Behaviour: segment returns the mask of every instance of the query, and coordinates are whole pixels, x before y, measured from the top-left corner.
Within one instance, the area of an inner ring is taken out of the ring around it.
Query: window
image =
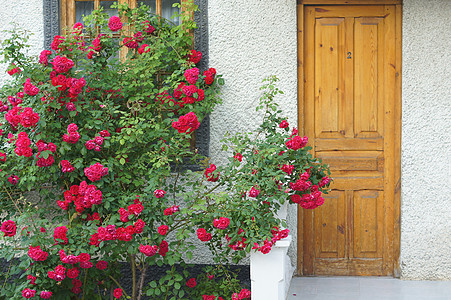
[[[150,7],[151,13],[159,15],[170,20],[174,13],[180,9],[172,7],[174,3],[180,3],[184,0],[122,0],[115,1],[94,0],[61,0],[61,7],[60,12],[61,14],[60,27],[62,31],[73,26],[77,22],[83,23],[83,15],[88,15],[95,9],[102,7],[109,16],[117,15],[117,10],[111,8],[111,6],[114,2],[125,3],[129,4],[130,8],[134,8],[143,5]],[[172,20],[174,23],[179,24],[180,20]]]
[[[113,3],[113,1],[87,0],[43,0],[44,4],[44,49],[49,49],[55,35],[62,33],[62,28],[66,28],[76,23],[77,17],[88,14],[102,3],[106,7],[105,2]],[[208,0],[194,0],[195,4],[199,7],[199,11],[195,12],[193,18],[197,25],[197,29],[194,32],[194,48],[203,53],[202,61],[198,64],[199,69],[204,70],[209,69],[208,54],[208,45],[209,41],[208,34]],[[121,2],[127,2],[132,7],[143,4],[155,9],[155,13],[166,18],[171,17],[173,13],[172,6],[177,0],[151,0],[144,1],[136,0],[118,0]],[[209,122],[209,116],[207,116],[196,131],[195,143],[197,148],[199,149],[199,153],[205,156],[209,156],[210,129]],[[178,0],[182,2],[182,7],[184,1],[194,1],[190,0]]]

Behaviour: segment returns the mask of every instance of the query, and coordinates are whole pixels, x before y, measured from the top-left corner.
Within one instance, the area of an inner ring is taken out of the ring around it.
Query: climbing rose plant
[[[257,114],[263,118],[257,131],[226,136],[222,144],[228,162],[218,165],[199,154],[193,143],[193,136],[203,120],[219,102],[219,87],[224,81],[214,68],[200,70],[196,65],[202,60],[202,53],[191,49],[192,40],[188,32],[196,27],[187,14],[181,14],[182,24],[176,26],[161,18],[149,15],[147,6],[131,9],[124,5],[117,5],[119,16],[108,17],[101,9],[85,18],[86,27],[78,23],[64,35],[55,37],[50,48],[43,50],[38,58],[26,55],[26,39],[16,32],[3,42],[4,62],[11,63],[8,72],[13,79],[0,90],[1,134],[0,168],[2,216],[1,226],[2,240],[0,254],[10,263],[7,272],[0,277],[0,296],[10,299],[142,299],[251,299],[250,291],[240,286],[236,276],[226,266],[231,260],[236,263],[252,251],[269,252],[276,242],[288,236],[285,220],[279,220],[275,214],[285,202],[296,203],[307,210],[322,206],[329,185],[328,168],[308,153],[307,137],[303,137],[282,118],[274,98],[282,93],[275,85],[276,77],[265,78]],[[210,249],[216,264],[194,278],[184,267],[199,247]],[[120,264],[129,261],[133,286],[128,290],[121,285]],[[152,274],[157,267],[165,267],[165,274]],[[145,281],[146,274],[158,276],[157,280]],[[119,51],[126,54],[126,58],[118,58]],[[9,278],[20,275],[14,282]]]

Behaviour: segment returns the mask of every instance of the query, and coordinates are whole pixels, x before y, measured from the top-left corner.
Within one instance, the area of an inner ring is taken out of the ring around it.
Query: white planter
[[[276,242],[276,243],[268,254],[263,254],[260,252],[252,252],[250,256],[250,272],[251,282],[252,300],[282,300],[286,299],[294,269],[287,252],[292,240],[291,234],[286,238]]]
[[[288,292],[293,274],[295,268],[291,265],[291,261],[287,253],[293,237],[289,235],[284,239],[277,241],[269,253],[263,254],[260,252],[251,252],[250,259],[250,272],[251,284],[252,300],[285,300]],[[276,215],[280,220],[286,220],[289,204],[287,200],[277,212]]]

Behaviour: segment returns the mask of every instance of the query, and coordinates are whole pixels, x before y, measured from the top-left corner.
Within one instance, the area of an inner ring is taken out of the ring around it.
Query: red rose
[[[178,130],[179,133],[185,133],[183,132],[189,133],[199,128],[200,124],[200,123],[197,118],[197,116],[193,113],[195,112],[191,112],[187,114],[183,116],[183,114],[179,119],[179,121],[175,122],[172,123],[172,127],[177,130]]]
[[[295,195],[291,195],[291,200],[292,202],[297,204],[301,202],[302,200],[300,195],[294,194]]]
[[[79,261],[82,262],[88,262],[90,259],[90,255],[87,253],[80,253],[78,256]]]
[[[100,180],[102,176],[104,176],[108,174],[108,168],[105,167],[104,168],[102,164],[98,163],[94,164],[89,167],[84,169],[84,172],[88,179],[94,182]]]
[[[61,227],[56,227],[54,231],[54,235],[53,235],[55,242],[59,243],[64,245],[68,243],[68,240],[66,235],[67,233],[67,228],[64,226],[59,226]],[[56,241],[58,240],[56,239],[63,240],[63,242]]]
[[[31,127],[37,126],[36,125],[39,120],[39,115],[36,113],[34,113],[33,109],[29,107],[25,107],[24,111],[18,116],[20,116],[20,120],[21,124],[26,128]]]
[[[310,188],[311,184],[311,182],[309,181],[305,181],[301,179],[299,179],[294,183],[290,182],[289,185],[292,190],[299,191],[304,191]]]
[[[100,261],[96,263],[96,267],[100,270],[103,270],[107,268],[108,264],[106,261]]]
[[[44,261],[47,259],[48,255],[48,253],[40,249],[40,246],[33,247],[31,246],[30,245],[28,253],[29,257],[35,261]]]
[[[269,243],[265,243],[260,249],[260,251],[264,254],[265,254],[269,253],[271,249],[271,245]]]
[[[50,299],[52,295],[52,292],[48,291],[41,291],[40,296],[43,299]]]
[[[59,50],[59,45],[63,42],[65,38],[61,36],[57,35],[54,38],[54,39],[51,45],[51,49],[56,51]]]
[[[168,247],[168,243],[164,240],[160,243],[159,248],[159,254],[164,257],[169,250]]]
[[[307,137],[302,138],[299,136],[296,135],[289,140],[285,143],[288,149],[297,150],[306,146],[308,139]]]
[[[30,280],[30,284],[35,285],[37,284],[35,282],[37,278],[31,275],[27,275],[27,280]]]
[[[190,278],[186,283],[187,286],[191,288],[194,288],[196,285],[197,284],[195,278]]]
[[[233,157],[233,158],[239,160],[237,161],[242,162],[243,157],[241,153],[236,153]]]
[[[72,279],[78,277],[79,273],[80,273],[78,268],[74,267],[75,268],[69,269],[67,271],[67,277],[68,277]]]
[[[138,219],[135,223],[134,225],[135,227],[135,233],[138,233],[139,234],[143,232],[143,229],[145,225],[145,223],[142,219]]]
[[[281,168],[281,170],[288,174],[289,176],[294,170],[294,165],[290,165],[284,164]]]
[[[218,173],[215,177],[212,173],[216,170],[216,166],[213,164],[211,164],[210,167],[205,170],[205,175],[207,179],[207,181],[214,182],[215,182],[219,179],[219,175]]]
[[[139,251],[145,255],[149,257],[154,256],[156,253],[158,249],[158,248],[155,244],[154,246],[146,245],[141,244],[139,248]]]
[[[202,52],[198,51],[197,51],[193,49],[190,53],[189,56],[188,60],[189,62],[193,62],[194,64],[198,64],[202,57]]]
[[[121,298],[122,297],[122,293],[123,293],[122,289],[118,288],[116,288],[113,293],[114,297],[117,299]]]
[[[4,234],[4,236],[13,237],[16,233],[16,226],[15,222],[11,220],[6,220],[8,221],[3,222],[0,229]]]
[[[108,130],[103,130],[99,132],[99,135],[103,137],[109,137],[111,135]]]
[[[287,128],[289,125],[287,121],[285,120],[283,120],[279,125],[280,128]]]
[[[207,233],[205,229],[203,228],[199,228],[197,231],[197,235],[199,239],[203,242],[207,242],[207,241],[211,240],[212,237],[210,233]]]
[[[143,26],[144,31],[148,34],[152,34],[155,30],[154,26],[150,25],[150,22],[147,20],[141,23]]]
[[[187,96],[193,96],[193,94],[197,92],[197,87],[195,85],[191,85],[187,86],[186,85],[182,87],[182,92]]]
[[[214,219],[213,222],[213,226],[219,229],[225,230],[223,229],[225,229],[229,226],[230,222],[229,218],[223,217],[218,218],[220,219]]]
[[[89,261],[87,262],[80,262],[80,267],[84,269],[88,269],[93,267],[93,263]]]
[[[161,235],[166,235],[167,232],[169,227],[166,225],[162,225],[158,227],[158,233]]]
[[[74,62],[70,59],[66,57],[62,56],[56,56],[52,61],[53,69],[58,73],[64,73],[68,72],[74,65]]]

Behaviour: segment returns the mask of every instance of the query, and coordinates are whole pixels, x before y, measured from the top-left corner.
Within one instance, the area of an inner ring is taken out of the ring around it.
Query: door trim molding
[[[297,44],[298,58],[297,62],[298,80],[298,127],[301,134],[305,134],[304,108],[305,72],[304,46],[305,8],[308,5],[329,5],[333,4],[340,5],[377,4],[387,4],[395,6],[395,84],[394,98],[395,102],[393,117],[395,121],[394,128],[394,184],[394,217],[393,224],[394,228],[393,247],[393,277],[400,277],[399,256],[400,256],[401,214],[401,121],[402,103],[401,99],[402,83],[401,77],[402,69],[402,0],[298,0],[297,11]],[[297,275],[303,275],[304,265],[304,209],[298,207],[297,218],[298,216],[297,237]],[[309,218],[308,213],[305,217]]]

